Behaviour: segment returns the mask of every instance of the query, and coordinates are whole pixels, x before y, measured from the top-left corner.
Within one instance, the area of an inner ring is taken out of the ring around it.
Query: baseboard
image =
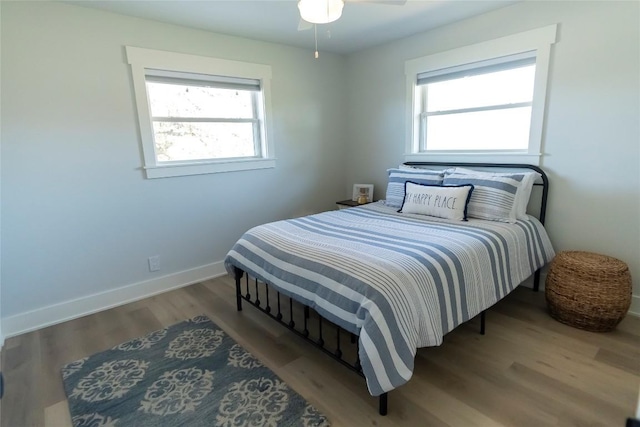
[[[545,283],[547,274],[547,269],[543,269],[541,272],[540,276],[539,285],[539,291],[544,291],[545,287]],[[523,281],[519,286],[520,286],[533,289],[534,287],[534,275],[533,275]]]
[[[175,273],[84,297],[55,304],[27,312],[7,317],[2,319],[2,339],[7,338],[101,311],[168,291],[226,274],[223,262],[218,262]]]
[[[2,330],[0,334],[0,349],[2,349],[5,339],[14,336],[108,309],[205,280],[227,274],[223,262],[222,261],[183,271],[84,297],[60,303],[1,319]],[[628,314],[640,317],[640,295],[633,295],[631,305]],[[520,285],[531,288],[534,281],[530,278]],[[540,282],[540,290],[544,291],[544,271]]]
[[[640,317],[640,295],[632,295],[632,299],[630,307],[627,313],[629,315],[637,317]],[[539,289],[540,292],[544,292],[545,288],[545,284],[547,271],[546,270],[541,272],[541,275]],[[530,277],[519,285],[528,288],[533,288],[533,277]]]
[[[640,317],[640,295],[632,295],[632,299],[630,308],[628,312],[628,314],[638,317]]]

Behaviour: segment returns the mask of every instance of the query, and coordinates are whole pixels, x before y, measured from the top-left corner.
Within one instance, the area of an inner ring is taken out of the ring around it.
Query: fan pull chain
[[[315,59],[318,59],[319,55],[318,51],[317,30],[317,26],[318,25],[314,24],[314,28],[315,46]]]

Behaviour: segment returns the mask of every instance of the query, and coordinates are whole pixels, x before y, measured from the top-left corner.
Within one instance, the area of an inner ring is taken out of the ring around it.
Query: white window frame
[[[422,161],[436,159],[443,162],[468,161],[478,162],[525,163],[539,165],[541,155],[542,138],[551,47],[556,41],[557,24],[488,41],[406,61],[405,66],[407,101],[407,127],[405,153],[405,161]],[[535,54],[536,66],[528,150],[463,151],[459,150],[431,152],[421,151],[420,142],[422,100],[417,95],[417,83],[418,75],[456,67],[468,67],[472,64],[490,61],[494,59],[528,53]]]
[[[139,124],[141,142],[144,160],[144,169],[147,178],[161,178],[179,176],[227,172],[257,169],[274,168],[276,160],[273,140],[270,136],[271,98],[270,82],[271,78],[271,67],[267,65],[242,62],[223,59],[126,46],[127,60],[131,67]],[[259,106],[263,120],[260,120],[260,157],[212,159],[174,162],[158,162],[156,158],[153,129],[145,78],[146,74],[154,74],[152,70],[161,70],[174,73],[200,74],[235,78],[260,80],[263,103]]]

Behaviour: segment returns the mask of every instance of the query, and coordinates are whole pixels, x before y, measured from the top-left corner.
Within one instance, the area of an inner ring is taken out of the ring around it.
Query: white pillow
[[[405,194],[401,209],[397,212],[406,213],[419,214],[455,220],[466,221],[467,217],[466,212],[470,197],[473,190],[473,185],[453,186],[445,187],[419,184],[408,181],[405,184]]]
[[[497,172],[479,171],[458,167],[453,170],[444,172],[448,174],[454,173],[463,174],[495,176],[503,176],[512,177],[515,175],[523,175],[523,177],[516,193],[513,209],[513,216],[517,219],[528,219],[527,214],[527,209],[534,183],[542,176],[537,172],[533,171],[503,172]]]
[[[535,172],[524,172],[525,177],[516,196],[516,202],[517,208],[516,215],[517,219],[527,219],[527,209],[530,198],[532,191],[533,186],[535,183],[541,176],[539,173],[534,171]]]

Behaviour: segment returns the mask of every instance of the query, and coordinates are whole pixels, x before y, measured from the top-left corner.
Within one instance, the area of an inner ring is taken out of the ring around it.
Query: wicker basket
[[[566,251],[558,253],[551,264],[545,283],[545,296],[552,317],[561,322],[581,329],[600,332],[613,330],[625,316],[630,306],[632,293],[632,285],[630,273],[627,265],[618,259],[594,253],[578,251]]]

